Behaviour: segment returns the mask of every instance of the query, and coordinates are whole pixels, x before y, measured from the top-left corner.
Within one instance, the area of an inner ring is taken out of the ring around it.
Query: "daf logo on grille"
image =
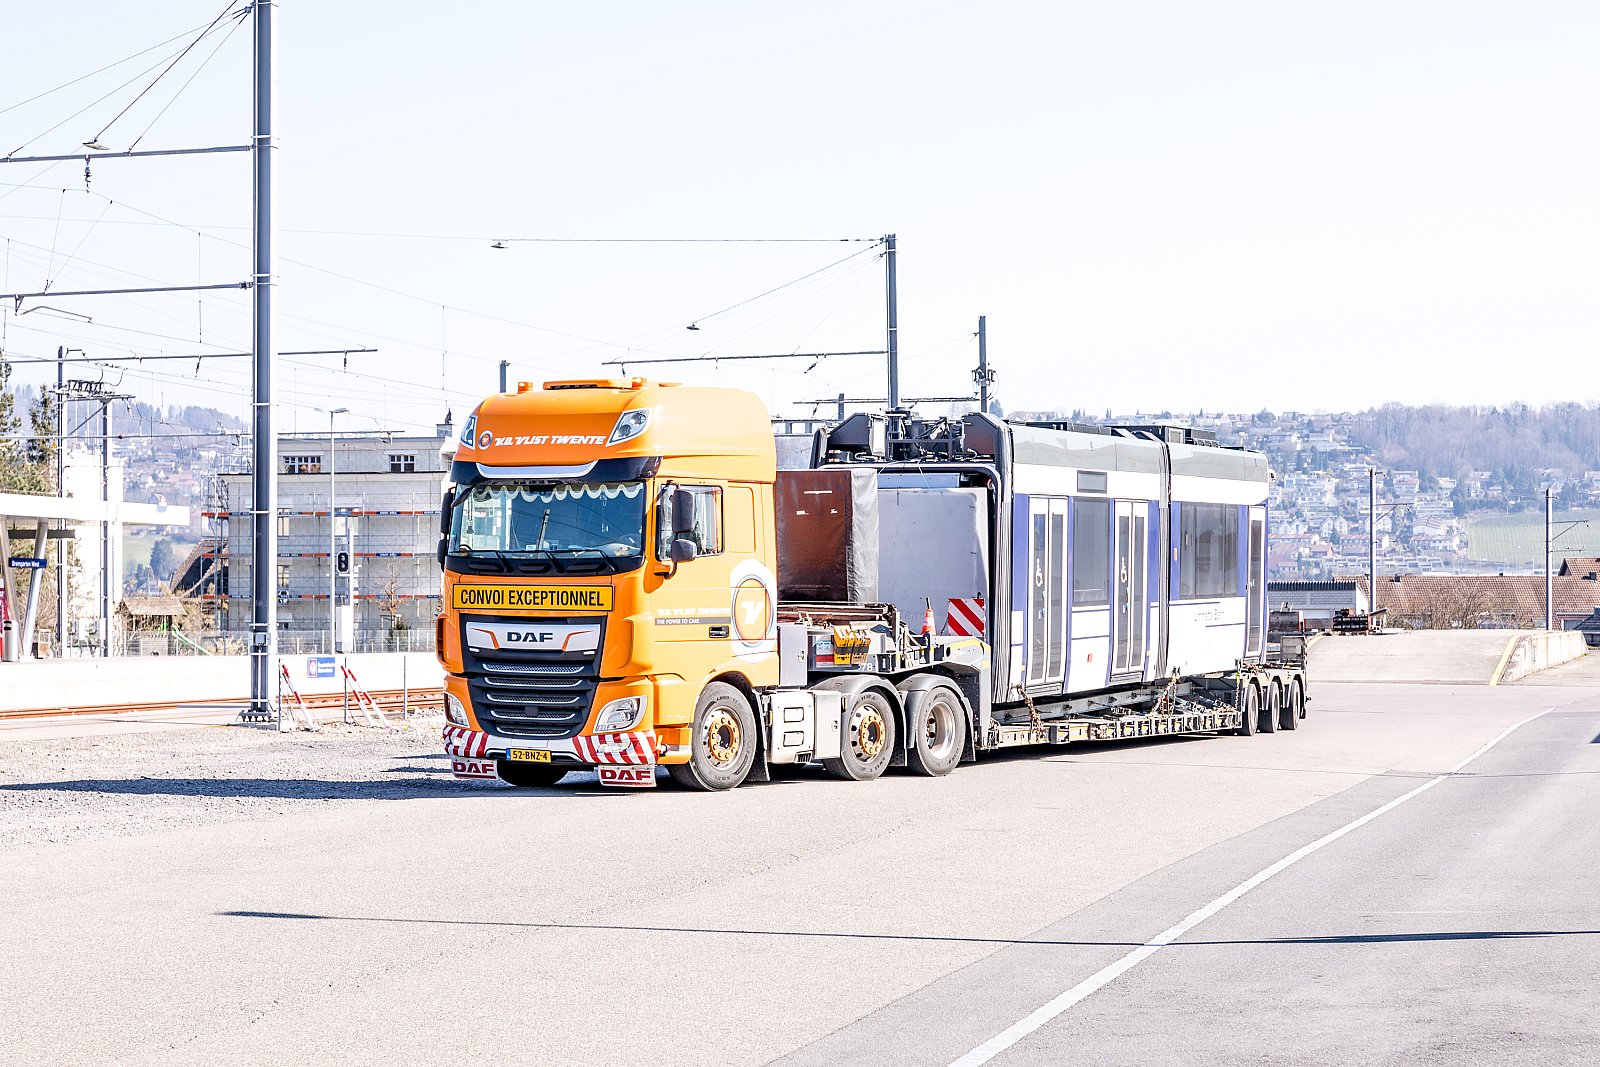
[[[555,625],[532,627],[522,624],[469,623],[463,628],[467,646],[475,651],[493,651],[511,649],[558,652],[587,652],[597,650],[601,628],[596,625]]]

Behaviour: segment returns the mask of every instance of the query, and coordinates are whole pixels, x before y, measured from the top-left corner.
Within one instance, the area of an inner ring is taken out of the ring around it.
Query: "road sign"
[[[306,673],[308,678],[330,678],[335,676],[337,672],[336,658],[332,656],[314,656],[306,658]]]
[[[32,557],[10,557],[7,562],[13,569],[34,570],[41,570],[47,567],[47,559]]]

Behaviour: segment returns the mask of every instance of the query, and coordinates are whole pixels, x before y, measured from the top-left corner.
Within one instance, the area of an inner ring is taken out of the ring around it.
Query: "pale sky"
[[[278,375],[282,430],[327,428],[316,407],[351,406],[348,428],[431,426],[450,406],[460,422],[510,358],[513,380],[596,375],[604,359],[883,348],[883,264],[865,243],[660,243],[667,238],[898,238],[903,393],[911,396],[970,392],[977,316],[986,314],[999,400],[1008,407],[1102,410],[1347,410],[1385,403],[1600,400],[1588,383],[1599,341],[1600,7],[1583,2],[1105,3],[391,3],[285,0],[278,8],[279,349],[378,347],[376,354],[285,360]],[[182,40],[32,103],[12,105],[216,18],[223,0],[92,3],[28,5],[8,14],[0,99],[0,154],[65,154],[96,135],[112,149],[178,147],[246,143],[250,132],[250,25],[211,36],[102,135],[150,76],[69,117],[183,45]],[[98,161],[85,194],[81,162],[0,166],[0,252],[6,292],[231,282],[247,277],[250,189],[247,156]],[[241,351],[250,345],[248,293],[34,299],[0,315],[10,356],[48,356],[62,343],[99,355]],[[628,369],[674,380],[739,384],[759,392],[778,414],[807,414],[815,397],[883,395],[883,359],[862,357]],[[150,363],[123,373],[121,386],[151,403],[203,403],[247,414],[248,360]],[[652,239],[652,243],[549,243],[524,238]],[[54,371],[22,366],[17,379],[39,382]],[[734,306],[820,270],[772,297]]]

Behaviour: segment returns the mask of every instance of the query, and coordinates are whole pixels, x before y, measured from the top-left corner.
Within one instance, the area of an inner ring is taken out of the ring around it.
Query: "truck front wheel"
[[[688,788],[704,791],[720,791],[734,788],[744,781],[752,768],[757,751],[756,724],[754,714],[747,699],[737,688],[725,683],[713,682],[703,689],[696,708],[689,762],[668,765],[668,772],[676,782]]]
[[[845,736],[842,741],[840,758],[827,758],[822,761],[827,772],[835,778],[860,781],[875,779],[882,775],[892,759],[896,742],[896,714],[889,701],[882,693],[870,690],[857,695],[845,718]]]

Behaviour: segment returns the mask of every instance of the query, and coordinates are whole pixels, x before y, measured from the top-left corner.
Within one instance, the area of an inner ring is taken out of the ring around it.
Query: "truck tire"
[[[1293,699],[1297,709],[1299,718],[1304,720],[1307,716],[1307,704],[1303,680],[1297,677],[1292,684]]]
[[[688,763],[667,765],[670,776],[683,787],[703,791],[722,791],[737,787],[748,777],[758,751],[755,716],[745,695],[732,685],[714,681],[706,686],[697,702]]]
[[[893,755],[896,742],[896,714],[891,702],[880,692],[869,690],[859,694],[850,705],[845,720],[840,757],[824,759],[823,764],[830,776],[844,780],[865,781],[879,778],[888,766]]]
[[[1283,730],[1294,730],[1298,728],[1300,718],[1302,713],[1298,701],[1299,692],[1294,684],[1280,688],[1281,698],[1279,710],[1279,727]]]
[[[907,766],[916,773],[928,776],[943,776],[955,768],[960,761],[965,747],[967,724],[967,712],[965,703],[954,689],[944,684],[906,694],[906,719],[908,735]]]
[[[496,760],[496,769],[500,780],[510,785],[521,788],[537,788],[553,786],[565,777],[569,769],[559,765],[505,760]]]
[[[1263,688],[1259,725],[1259,731],[1263,733],[1272,733],[1278,729],[1282,702],[1282,688],[1275,680]]]
[[[1253,736],[1257,731],[1260,709],[1260,689],[1251,681],[1243,685],[1240,694],[1241,721],[1235,732],[1241,736]]]

